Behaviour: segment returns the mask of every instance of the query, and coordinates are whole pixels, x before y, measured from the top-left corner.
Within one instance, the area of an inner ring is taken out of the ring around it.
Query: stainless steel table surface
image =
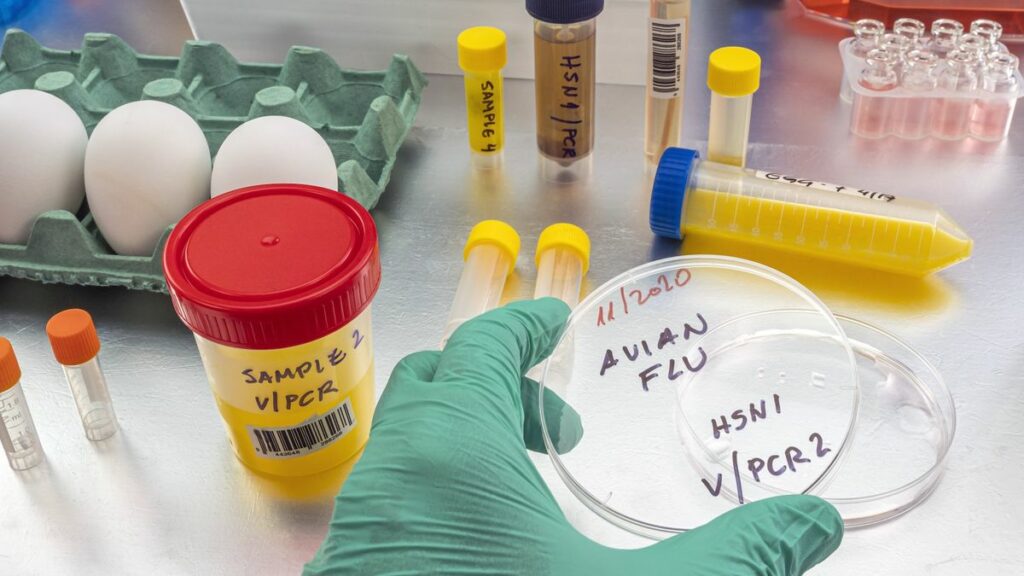
[[[888,574],[944,576],[1023,573],[1024,505],[1018,493],[1024,457],[1024,313],[1020,307],[1024,273],[1020,256],[1024,207],[1024,124],[1019,121],[1008,142],[997,145],[858,140],[847,133],[848,108],[836,98],[839,80],[835,45],[844,32],[819,21],[800,18],[788,4],[707,2],[695,14],[685,132],[689,145],[702,146],[707,127],[708,96],[701,80],[703,54],[723,43],[743,42],[764,55],[763,84],[755,99],[750,164],[917,197],[942,205],[976,239],[975,257],[930,279],[916,280],[701,243],[687,243],[685,252],[710,251],[755,256],[804,282],[835,310],[881,326],[913,344],[941,370],[957,401],[959,426],[944,480],[921,507],[885,525],[848,532],[840,550],[811,573],[835,575]],[[0,574],[275,574],[296,572],[323,539],[335,493],[348,467],[310,479],[284,484],[249,472],[232,457],[190,333],[177,320],[165,295],[48,285],[0,278],[0,333],[14,341],[24,370],[24,385],[48,456],[45,464],[21,474],[0,466]],[[532,255],[540,230],[561,219],[582,224],[594,242],[587,290],[636,265],[681,251],[677,243],[655,240],[647,228],[648,193],[641,156],[643,91],[635,87],[601,86],[598,97],[599,137],[592,180],[585,186],[552,187],[539,180],[534,149],[532,83],[512,80],[506,88],[508,143],[505,171],[485,177],[469,169],[460,78],[434,76],[389,188],[374,215],[380,227],[385,280],[374,305],[377,387],[381,391],[394,364],[409,352],[436,346],[461,267],[461,247],[469,228],[481,218],[503,218],[523,233],[523,254],[505,293],[508,300],[530,296],[534,274]],[[73,305],[92,311],[103,341],[102,357],[123,431],[109,442],[91,443],[84,438],[68,389],[49,351],[43,327],[50,314]],[[571,521],[590,537],[613,546],[645,545],[592,515],[566,491],[545,460],[536,460]]]

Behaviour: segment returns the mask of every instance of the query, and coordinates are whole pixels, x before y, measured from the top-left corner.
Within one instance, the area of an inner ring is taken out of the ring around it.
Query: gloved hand
[[[590,541],[571,527],[526,453],[526,448],[544,450],[536,407],[538,385],[522,375],[551,353],[567,317],[568,307],[551,298],[511,304],[467,322],[454,333],[443,352],[420,352],[406,357],[395,368],[377,407],[370,442],[338,497],[327,537],[304,573],[313,574],[669,574],[702,576],[799,575],[834,552],[843,537],[843,526],[837,511],[823,500],[807,496],[788,496],[747,504],[701,527],[640,550],[615,550]],[[582,432],[577,415],[552,395],[545,398],[545,413],[564,411],[548,422],[561,422],[559,446],[576,445]]]

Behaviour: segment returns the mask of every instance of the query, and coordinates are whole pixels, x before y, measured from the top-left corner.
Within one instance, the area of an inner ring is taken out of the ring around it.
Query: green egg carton
[[[89,134],[103,116],[124,103],[145,99],[167,102],[187,111],[202,128],[214,156],[230,131],[251,118],[278,114],[298,119],[313,127],[329,144],[338,166],[339,188],[368,209],[373,209],[389,180],[399,149],[412,126],[427,80],[406,55],[395,55],[386,71],[360,71],[343,69],[321,49],[297,46],[290,49],[282,65],[238,62],[222,45],[206,41],[187,41],[179,58],[139,54],[116,35],[97,33],[85,34],[81,50],[65,51],[43,47],[25,31],[13,29],[6,33],[0,53],[0,93],[15,89],[34,88],[54,94],[69,104],[81,117]],[[167,292],[160,257],[169,231],[165,233],[151,257],[120,256],[113,252],[97,229],[86,206],[77,214],[56,210],[38,216],[26,245],[0,244],[0,274],[44,282],[99,286],[122,286],[133,289]]]

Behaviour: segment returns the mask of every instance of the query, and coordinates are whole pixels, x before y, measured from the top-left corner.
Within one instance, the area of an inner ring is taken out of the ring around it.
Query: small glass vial
[[[851,45],[851,53],[858,58],[864,59],[871,50],[878,47],[879,40],[885,32],[885,24],[881,21],[873,19],[862,19],[855,22],[853,28],[855,39]]]
[[[893,32],[900,36],[906,37],[910,43],[910,50],[915,50],[922,47],[922,41],[926,30],[926,26],[922,21],[911,18],[899,18],[894,23],[893,28]]]
[[[963,24],[956,20],[943,18],[933,21],[931,28],[931,36],[928,42],[928,49],[934,53],[941,59],[946,57],[947,53],[956,48],[956,43],[964,31]]]
[[[938,88],[947,92],[940,99],[933,108],[932,135],[938,138],[948,140],[958,140],[968,137],[973,105],[973,99],[968,96],[977,88],[978,82],[975,57],[973,53],[955,49],[948,53],[943,67],[939,74],[937,81]]]
[[[972,33],[968,33],[961,36],[958,40],[956,45],[958,50],[970,54],[978,68],[979,73],[984,65],[986,57],[992,47],[988,40]]]
[[[687,51],[691,5],[691,0],[650,0],[648,27],[647,88],[645,104],[645,159],[650,164],[657,164],[664,149],[681,145]]]
[[[921,50],[914,50],[909,54],[901,81],[901,85],[908,94],[898,99],[894,112],[894,120],[899,137],[910,139],[922,139],[930,133],[931,107],[935,100],[927,94],[935,89],[937,80],[934,73],[939,60],[933,52]]]
[[[970,133],[974,138],[984,141],[1000,141],[1007,136],[1013,115],[1020,87],[1015,73],[1020,62],[1015,55],[1007,53],[994,53],[990,57],[980,82],[980,90],[984,93],[981,98],[976,99],[971,118]]]
[[[993,20],[985,19],[977,19],[970,24],[970,33],[975,35],[987,41],[991,50],[995,48],[999,42],[1003,32],[1003,28],[1001,24]]]
[[[867,138],[882,138],[889,133],[891,110],[893,100],[881,94],[895,89],[898,85],[898,77],[895,71],[899,58],[896,52],[878,48],[870,52],[867,58],[867,66],[862,72],[858,84],[865,92],[858,91],[855,95],[852,112],[851,124],[852,130],[856,135]]]
[[[464,79],[470,152],[474,166],[479,169],[493,169],[501,166],[504,143],[503,114],[503,78],[502,71],[507,62],[506,34],[498,28],[480,26],[464,30],[457,38],[459,64],[464,73]]]
[[[515,265],[520,247],[520,236],[508,223],[497,220],[487,220],[479,223],[471,230],[463,251],[464,265],[441,343],[442,348],[458,327],[468,320],[498,306],[508,277]]]
[[[709,57],[707,85],[711,92],[710,114],[708,140],[708,157],[711,161],[743,167],[745,163],[747,152],[752,109],[753,95],[759,88],[761,63],[760,56],[752,50],[741,47],[724,47],[713,51]]]
[[[902,66],[905,62],[907,56],[913,48],[912,42],[908,37],[894,33],[887,33],[882,35],[879,41],[879,48],[897,55],[897,60],[894,68],[898,75],[902,70]]]
[[[534,19],[535,86],[537,135],[542,172],[546,180],[558,182],[584,179],[589,176],[595,139],[596,18],[604,9],[604,0],[526,0],[526,9]]]
[[[43,458],[43,450],[20,383],[21,370],[10,341],[0,336],[0,440],[11,468],[19,471],[29,469],[39,464]]]
[[[118,425],[105,378],[99,363],[100,342],[92,318],[86,311],[79,309],[69,309],[55,315],[47,322],[46,329],[55,358],[61,364],[79,413],[87,438],[94,441],[100,441],[111,437],[118,431]]]

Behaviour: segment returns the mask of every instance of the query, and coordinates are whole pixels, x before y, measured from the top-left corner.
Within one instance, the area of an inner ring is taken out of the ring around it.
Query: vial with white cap
[[[479,223],[471,230],[463,251],[464,265],[441,344],[442,348],[454,332],[462,323],[499,305],[506,280],[516,262],[520,246],[520,236],[508,223],[496,220],[486,220]]]
[[[0,440],[12,470],[26,470],[39,464],[44,457],[40,441],[20,383],[21,377],[21,370],[10,341],[0,336]]]
[[[708,141],[708,158],[712,161],[741,167],[745,165],[748,144],[753,95],[759,88],[761,60],[757,52],[741,47],[723,47],[712,52],[709,58],[707,84],[712,93],[711,102]]]
[[[100,342],[91,316],[86,311],[79,309],[69,309],[54,315],[47,323],[46,330],[56,360],[61,364],[79,413],[87,438],[94,441],[104,440],[114,435],[119,429],[105,378],[99,363]]]

